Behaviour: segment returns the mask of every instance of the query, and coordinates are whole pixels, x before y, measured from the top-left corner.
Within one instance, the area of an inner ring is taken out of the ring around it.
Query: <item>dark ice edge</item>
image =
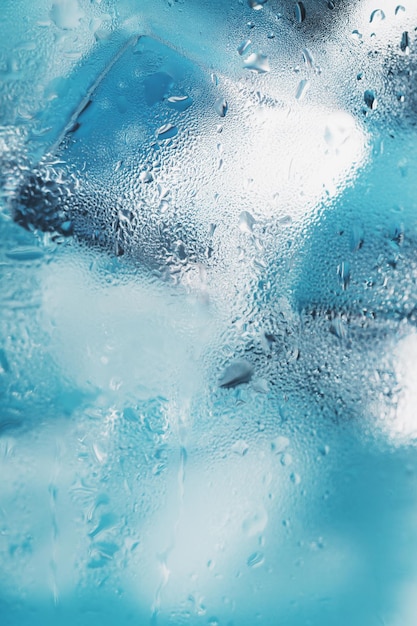
[[[129,47],[136,45],[139,40],[144,35],[134,35],[124,44],[98,76],[88,90],[86,94],[67,122],[57,139],[47,152],[45,156],[56,153],[68,134],[70,134],[74,127],[77,123],[78,119],[90,104],[93,95],[108,73],[113,67]]]

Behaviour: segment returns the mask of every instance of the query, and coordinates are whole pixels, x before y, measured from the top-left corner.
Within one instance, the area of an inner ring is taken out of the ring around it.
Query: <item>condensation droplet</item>
[[[240,45],[238,46],[237,50],[240,56],[241,55],[242,56],[247,51],[251,44],[251,40],[249,39],[242,41]]]
[[[350,264],[347,262],[343,262],[338,266],[337,271],[338,277],[343,290],[344,291],[346,290],[349,284],[350,280]]]
[[[291,481],[293,484],[298,485],[300,484],[301,480],[300,474],[293,472],[290,477]]]
[[[366,90],[364,93],[364,101],[368,108],[372,110],[376,109],[377,105],[377,101],[375,92],[372,90]]]
[[[169,139],[175,136],[178,132],[178,131],[177,127],[169,123],[167,123],[158,128],[156,135],[158,139],[163,140]]]
[[[303,56],[306,66],[310,68],[314,68],[315,67],[315,63],[313,55],[309,49],[305,47],[302,51]]]
[[[216,100],[215,105],[215,109],[217,113],[220,117],[225,117],[228,110],[228,105],[227,101],[223,98],[221,97]]]
[[[260,74],[269,72],[270,70],[269,61],[266,55],[260,52],[250,54],[248,58],[244,62],[244,67],[249,70],[253,71]]]
[[[167,99],[167,103],[169,107],[174,109],[177,111],[182,112],[188,109],[192,105],[193,101],[191,97],[186,95],[181,96],[172,96]]]
[[[139,178],[140,182],[145,183],[149,183],[153,181],[153,179],[152,172],[148,169],[149,170],[142,171],[139,176]]]
[[[262,9],[265,4],[266,4],[267,0],[248,0],[248,3],[249,7],[255,10],[259,10]]]
[[[381,9],[376,9],[371,13],[370,18],[370,23],[381,21],[385,19],[385,14],[383,10]]]
[[[339,316],[337,316],[332,322],[330,327],[330,331],[336,336],[340,339],[342,340],[346,339],[347,335],[347,325],[345,321]]]
[[[240,384],[247,383],[250,381],[253,375],[253,365],[246,360],[243,359],[237,360],[226,367],[219,381],[219,387],[232,388]]]
[[[261,566],[264,562],[264,556],[262,552],[253,552],[249,557],[247,561],[247,565],[252,568],[256,568]]]
[[[404,31],[401,37],[400,48],[403,53],[407,55],[410,53],[410,48],[409,33],[406,31]]]
[[[292,464],[293,460],[293,459],[292,455],[288,453],[283,453],[280,460],[282,466],[286,467]]]
[[[295,16],[298,23],[302,23],[305,20],[306,16],[306,12],[304,4],[302,1],[296,3],[295,8]]]
[[[247,211],[242,211],[239,217],[239,227],[241,231],[250,234],[253,232],[253,227],[256,222],[252,215]]]
[[[310,81],[306,79],[302,79],[299,83],[296,94],[295,98],[299,101],[303,100],[310,86]]]

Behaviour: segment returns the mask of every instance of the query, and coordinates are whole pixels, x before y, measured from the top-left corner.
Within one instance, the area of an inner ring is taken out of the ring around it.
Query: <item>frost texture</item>
[[[374,623],[413,626],[416,621],[416,430],[415,421],[417,226],[415,96],[417,10],[413,3],[320,1],[206,2],[124,1],[38,0],[32,4],[4,2],[1,39],[0,388],[0,622],[12,626],[39,624],[262,625],[369,626]]]

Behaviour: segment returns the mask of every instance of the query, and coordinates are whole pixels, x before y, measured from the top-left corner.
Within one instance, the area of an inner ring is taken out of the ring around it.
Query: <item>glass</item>
[[[1,266],[0,373],[0,623],[9,626],[60,624],[225,625],[415,626],[416,616],[417,494],[415,428],[416,316],[416,227],[415,32],[417,12],[414,2],[283,0],[229,2],[38,0],[34,3],[3,1],[0,52]]]

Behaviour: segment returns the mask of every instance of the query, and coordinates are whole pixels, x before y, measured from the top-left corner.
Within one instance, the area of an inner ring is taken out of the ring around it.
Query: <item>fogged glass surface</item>
[[[33,2],[2,0],[0,30],[0,230],[0,623],[4,626],[49,625],[260,626],[415,626],[417,617],[416,295],[417,256],[416,9],[415,2],[319,0],[292,1],[40,0]]]

